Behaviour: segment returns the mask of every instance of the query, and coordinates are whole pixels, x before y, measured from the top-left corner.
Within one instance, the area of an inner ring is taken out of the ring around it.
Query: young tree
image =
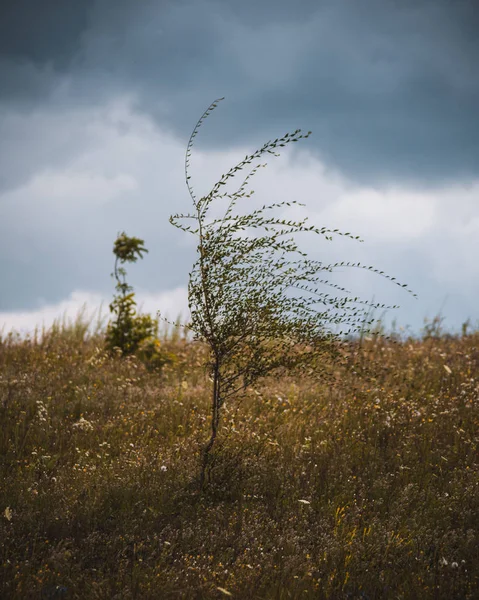
[[[189,326],[195,338],[206,343],[210,351],[208,367],[212,380],[211,415],[211,433],[203,452],[200,485],[203,489],[211,451],[217,438],[221,412],[226,400],[238,396],[259,379],[282,371],[320,369],[325,355],[338,352],[338,343],[344,338],[365,329],[368,311],[372,308],[396,308],[364,301],[323,277],[340,267],[354,267],[374,272],[404,287],[382,271],[357,263],[341,262],[329,265],[309,258],[297,245],[296,236],[307,233],[331,240],[336,234],[359,240],[357,236],[308,224],[307,218],[298,221],[282,218],[277,212],[292,206],[304,206],[295,200],[266,205],[247,214],[237,214],[238,200],[250,198],[254,191],[246,192],[246,184],[263,164],[256,164],[235,193],[221,193],[222,187],[239,171],[266,153],[278,156],[274,149],[310,136],[310,132],[303,136],[300,129],[268,142],[223,175],[206,196],[199,199],[193,193],[188,172],[193,142],[203,121],[223,98],[211,104],[196,124],[187,147],[185,163],[186,182],[193,204],[193,213],[171,215],[170,222],[176,227],[197,237],[198,256],[190,274],[188,290],[191,319]],[[220,217],[210,216],[214,200],[225,203]],[[334,296],[324,289],[334,289]]]
[[[116,256],[113,275],[117,282],[116,287],[117,293],[110,305],[110,310],[117,318],[108,324],[106,339],[106,344],[108,349],[120,348],[124,355],[136,353],[142,344],[150,340],[154,342],[157,338],[158,321],[149,315],[137,314],[135,295],[132,288],[126,281],[126,271],[124,267],[120,266],[127,262],[136,262],[138,258],[143,258],[143,253],[148,252],[144,245],[144,241],[138,238],[128,236],[123,231],[117,238],[114,244],[113,252]]]

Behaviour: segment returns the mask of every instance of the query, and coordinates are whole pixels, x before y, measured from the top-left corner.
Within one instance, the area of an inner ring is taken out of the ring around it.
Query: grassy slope
[[[213,481],[201,497],[196,492],[199,450],[208,435],[208,383],[201,369],[202,349],[177,339],[164,344],[178,355],[178,364],[161,375],[147,372],[137,360],[112,359],[103,354],[99,335],[84,341],[82,332],[50,332],[41,343],[5,340],[0,345],[0,598],[142,598],[228,598],[306,598],[479,598],[479,335],[405,342],[395,345],[370,341],[354,369],[338,370],[336,383],[320,385],[304,380],[274,380],[251,392],[239,407],[227,406],[213,473]]]

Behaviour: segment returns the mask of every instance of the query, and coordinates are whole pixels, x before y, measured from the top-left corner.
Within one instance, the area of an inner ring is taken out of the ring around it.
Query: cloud
[[[442,308],[446,321],[446,326],[457,329],[468,317],[477,321],[476,297],[479,292],[479,266],[471,261],[471,257],[479,254],[479,221],[477,210],[479,203],[479,179],[472,184],[455,183],[436,190],[413,189],[395,184],[384,187],[361,186],[347,179],[339,172],[326,167],[311,152],[291,149],[283,150],[281,158],[268,159],[268,169],[261,170],[250,185],[256,191],[253,200],[255,206],[271,201],[279,202],[294,199],[305,203],[305,207],[285,210],[283,217],[298,219],[306,217],[319,227],[327,227],[361,236],[365,242],[359,243],[336,236],[332,242],[323,242],[314,236],[304,237],[302,246],[311,256],[327,264],[343,261],[358,262],[382,270],[402,283],[406,283],[419,297],[415,299],[385,279],[364,271],[342,268],[332,280],[347,287],[364,299],[391,305],[399,304],[401,309],[387,312],[386,322],[390,323],[395,317],[401,325],[410,325],[416,332],[420,329],[425,317],[433,318]]]
[[[22,311],[0,312],[0,335],[6,335],[12,331],[18,332],[22,335],[33,334],[35,330],[49,329],[55,322],[66,323],[74,323],[80,316],[86,322],[91,322],[91,326],[94,330],[97,323],[106,324],[110,317],[108,306],[111,300],[97,293],[81,291],[77,290],[71,293],[67,299],[55,304],[47,304],[36,310],[28,311]],[[156,294],[148,293],[137,293],[138,307],[141,313],[149,313],[155,318],[159,310],[162,317],[174,322],[179,317],[183,318],[181,322],[187,322],[189,313],[186,288],[177,288]],[[160,321],[160,331],[164,326],[164,321]]]
[[[179,198],[187,196],[183,170],[184,148],[170,136],[157,130],[151,120],[134,112],[127,98],[106,104],[100,108],[71,109],[55,115],[48,111],[37,110],[23,117],[18,133],[23,133],[13,146],[14,154],[7,156],[7,165],[21,156],[29,171],[22,181],[12,181],[0,194],[0,272],[2,276],[2,292],[0,296],[0,310],[27,309],[42,303],[55,304],[75,289],[94,289],[106,294],[113,287],[110,277],[113,263],[112,246],[117,233],[123,230],[145,239],[150,252],[142,263],[133,266],[129,273],[133,284],[166,289],[177,287],[183,283],[179,273],[186,272],[191,248],[175,250],[174,265],[170,258],[174,230],[168,223],[168,215],[175,211]],[[28,130],[46,133],[26,142]],[[15,122],[15,115],[8,114],[4,119]]]
[[[45,120],[55,133],[22,146],[22,157],[31,167],[31,176],[0,194],[0,274],[3,282],[0,309],[11,323],[38,323],[67,309],[75,312],[89,293],[90,304],[109,303],[115,288],[110,276],[113,264],[112,243],[120,230],[143,238],[150,251],[141,262],[128,266],[128,277],[148,311],[160,309],[163,293],[170,294],[172,317],[187,305],[172,294],[171,290],[184,289],[195,255],[195,239],[171,227],[167,217],[174,212],[187,212],[192,204],[184,180],[184,144],[134,108],[134,100],[126,97],[99,107],[66,110],[56,116],[39,110],[24,116],[23,127],[46,132]],[[309,140],[282,149],[281,158],[267,157],[268,167],[260,170],[250,182],[255,194],[244,207],[247,212],[264,203],[295,199],[306,203],[306,208],[284,214],[289,217],[308,216],[317,225],[349,231],[365,238],[362,244],[336,237],[332,243],[304,237],[304,247],[312,256],[325,262],[354,261],[370,264],[408,284],[420,297],[416,301],[398,288],[371,274],[343,269],[336,279],[364,298],[402,306],[396,314],[399,322],[419,328],[425,316],[434,316],[447,297],[445,311],[452,326],[458,327],[467,317],[476,318],[479,270],[468,258],[479,254],[477,206],[479,201],[479,180],[471,184],[456,183],[434,190],[391,184],[387,186],[362,185],[323,163],[307,145]],[[252,146],[239,146],[226,151],[203,150],[199,135],[193,151],[190,172],[197,197],[206,194],[225,171],[256,149]],[[240,173],[227,188],[236,190],[242,180]],[[78,134],[83,141],[77,146],[70,142]],[[43,154],[51,157],[45,164]]]
[[[477,313],[478,267],[469,258],[478,254],[479,79],[476,66],[479,47],[477,11],[471,2],[365,0],[361,3],[344,0],[261,3],[203,0],[144,0],[44,0],[8,0],[2,4],[0,23],[0,238],[1,312],[37,315],[45,306],[60,311],[63,302],[73,302],[73,290],[88,290],[102,298],[111,298],[112,243],[119,230],[144,238],[151,253],[128,270],[130,282],[146,295],[184,287],[195,253],[194,240],[168,225],[169,214],[188,210],[191,203],[184,182],[183,161],[187,140],[200,114],[215,97],[227,96],[196,138],[192,168],[196,193],[203,194],[231,166],[265,142],[300,127],[314,133],[295,153],[289,148],[252,182],[257,194],[250,204],[294,198],[308,203],[303,213],[320,225],[349,230],[364,237],[364,245],[340,239],[328,244],[305,241],[309,251],[326,260],[360,260],[396,275],[420,294],[419,302],[397,299],[398,289],[366,274],[345,271],[338,274],[369,299],[372,295],[403,304],[402,321],[418,325],[427,311],[435,312],[447,297],[447,311],[454,323]]]
[[[401,242],[407,244],[413,240],[427,235],[435,224],[435,202],[432,194],[413,192],[409,190],[381,190],[365,188],[341,196],[337,203],[327,211],[328,220],[333,223],[344,223],[343,227],[360,231],[367,240],[380,239],[391,242]]]
[[[180,1],[89,0],[81,3],[53,0],[42,4],[42,19],[37,18],[37,2],[23,0],[9,5],[3,19],[0,53],[3,105],[28,111],[40,105],[64,110],[68,107],[98,106],[126,94],[134,94],[136,107],[153,118],[161,128],[184,144],[199,113],[216,97],[227,96],[220,114],[202,135],[202,147],[224,151],[236,145],[257,145],[272,136],[301,127],[313,130],[314,136],[309,143],[318,159],[362,185],[409,184],[413,187],[440,187],[459,179],[473,181],[478,177],[479,120],[477,116],[479,85],[475,58],[479,55],[478,18],[473,3],[425,0],[413,2],[332,0],[321,3],[306,1],[265,3],[202,0],[198,2]]]

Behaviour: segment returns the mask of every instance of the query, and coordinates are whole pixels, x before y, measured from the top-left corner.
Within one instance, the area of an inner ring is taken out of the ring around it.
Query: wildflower
[[[439,564],[442,566],[447,566],[448,564],[448,560],[443,557],[439,560]]]
[[[160,468],[160,471],[165,472],[167,471],[167,467],[166,465],[162,465]]]
[[[93,429],[93,427],[92,423],[82,417],[75,423],[71,426],[82,431],[88,431]]]
[[[45,422],[47,421],[48,413],[47,409],[43,401],[39,400],[37,402],[36,400],[37,408],[37,415],[40,422]]]

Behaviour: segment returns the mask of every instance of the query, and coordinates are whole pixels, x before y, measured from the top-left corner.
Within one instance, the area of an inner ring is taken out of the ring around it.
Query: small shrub
[[[136,354],[149,370],[160,369],[167,364],[171,365],[177,363],[177,357],[174,353],[165,351],[161,346],[160,340],[157,338],[149,337],[140,342],[137,353]]]
[[[150,349],[145,355],[152,359],[156,352],[159,356],[158,321],[149,315],[137,313],[135,295],[132,288],[126,281],[126,270],[121,265],[127,262],[136,262],[138,258],[143,258],[142,254],[149,251],[144,247],[144,241],[138,238],[128,236],[123,231],[116,239],[113,250],[116,258],[113,275],[117,281],[116,288],[117,292],[110,306],[110,310],[117,318],[108,324],[106,336],[106,347],[111,351],[118,347],[123,355],[135,354],[142,348],[145,353],[144,348],[150,344],[154,350]]]

